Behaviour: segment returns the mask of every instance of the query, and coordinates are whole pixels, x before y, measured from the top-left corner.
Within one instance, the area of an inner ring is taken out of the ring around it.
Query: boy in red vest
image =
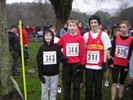
[[[102,87],[103,73],[106,69],[106,62],[108,49],[111,47],[111,43],[108,34],[99,29],[100,23],[100,17],[95,15],[92,15],[89,19],[89,25],[91,28],[91,30],[83,35],[85,41],[86,47],[86,63],[85,68],[86,75],[85,73],[86,83],[86,89],[85,100],[102,100]],[[94,88],[94,92],[93,90]]]
[[[73,80],[73,98],[72,100],[80,100],[80,88],[81,78],[80,74],[81,70],[82,69],[84,64],[85,64],[85,45],[83,37],[76,32],[78,21],[74,19],[70,19],[67,21],[69,33],[68,34],[64,34],[60,39],[58,43],[59,46],[63,48],[63,54],[65,57],[66,55],[68,59],[66,63],[64,63],[63,68],[62,77],[64,92],[64,96],[63,100],[71,100],[71,96],[70,97],[71,91],[71,83]]]

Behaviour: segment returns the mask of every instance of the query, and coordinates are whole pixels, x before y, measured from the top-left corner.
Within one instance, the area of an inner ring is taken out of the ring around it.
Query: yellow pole
[[[23,41],[22,36],[23,38],[22,33],[22,22],[23,21],[19,20],[19,24],[20,32],[20,39],[21,49],[21,53],[22,67],[23,78],[24,92],[24,97],[25,99],[23,100],[27,100],[27,96],[26,83],[26,79],[25,72],[24,59],[24,54],[23,50],[24,52],[23,47]]]

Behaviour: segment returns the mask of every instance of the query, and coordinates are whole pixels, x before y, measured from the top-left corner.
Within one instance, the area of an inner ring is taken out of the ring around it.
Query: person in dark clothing
[[[11,25],[11,29],[8,33],[9,45],[9,49],[12,55],[13,59],[12,70],[12,74],[15,75],[19,75],[19,74],[17,70],[17,63],[19,58],[20,48],[20,44],[19,39],[17,35],[17,26],[13,25],[12,27]]]
[[[50,88],[50,98],[49,100],[56,100],[57,89],[59,73],[59,61],[65,62],[66,60],[67,62],[67,58],[64,56],[63,55],[60,47],[56,44],[54,44],[54,35],[53,31],[52,31],[48,29],[44,31],[44,34],[43,39],[44,43],[39,49],[36,57],[36,61],[38,66],[38,72],[39,78],[41,82],[42,92],[41,100],[48,100],[48,89]]]
[[[80,33],[83,37],[84,33],[88,32],[84,29],[83,24],[83,23],[79,21],[78,23],[78,27],[80,31]]]

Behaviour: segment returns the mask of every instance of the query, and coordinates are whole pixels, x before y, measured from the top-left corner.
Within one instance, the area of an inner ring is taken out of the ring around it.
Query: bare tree
[[[64,23],[66,23],[67,19],[68,19],[72,9],[72,4],[73,0],[47,0],[50,1],[54,10],[55,16],[55,18],[57,29],[58,30],[61,28]],[[43,0],[39,0],[40,3],[45,1]]]
[[[43,1],[39,0],[38,3],[35,3],[32,8],[33,8],[32,12],[33,10],[35,14],[36,12],[37,17],[39,18],[38,21],[38,22],[41,21],[40,24],[42,22],[41,26],[46,26],[47,24],[47,26],[51,24],[51,23],[54,24],[55,24],[55,18],[54,20],[55,16],[54,11],[51,4],[49,4],[51,3],[46,1],[46,0]],[[35,8],[37,9],[34,9]]]
[[[122,2],[119,6],[119,7],[116,13],[119,18],[119,20],[122,20],[126,18],[126,16],[124,12],[124,10],[128,8],[129,5],[128,2]]]
[[[60,29],[62,26],[67,20],[68,19],[72,9],[72,4],[73,0],[49,0],[51,3],[54,9],[55,14],[56,18],[56,23],[57,29]]]

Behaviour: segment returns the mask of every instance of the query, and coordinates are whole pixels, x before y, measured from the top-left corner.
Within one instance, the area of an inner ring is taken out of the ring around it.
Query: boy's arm
[[[86,53],[85,49],[86,51],[85,47],[85,43],[83,38],[82,38],[79,44],[79,55],[81,63],[81,65],[85,65]]]
[[[58,45],[57,49],[57,53],[58,55],[57,56],[58,60],[62,62],[62,63],[66,63],[68,58],[66,57],[68,56],[63,56],[63,54],[60,47]]]
[[[26,30],[21,31],[23,32],[23,41],[24,47],[27,46],[28,46],[28,34]]]
[[[14,51],[12,44],[12,37],[9,33],[8,35],[9,47],[10,52]]]
[[[57,48],[57,58],[60,59],[63,55],[63,54],[60,47],[58,45]]]
[[[60,39],[57,44],[60,48],[63,48],[63,38],[60,38]]]
[[[111,53],[110,54],[112,58],[114,58],[115,48],[115,42],[116,38],[115,36],[112,42],[112,46]]]
[[[104,50],[104,58],[103,62],[106,62],[108,57],[108,50]]]
[[[43,46],[41,46],[38,51],[36,57],[36,62],[38,66],[39,67],[42,63],[43,59],[41,53],[42,55],[42,51],[43,47],[42,49]]]

